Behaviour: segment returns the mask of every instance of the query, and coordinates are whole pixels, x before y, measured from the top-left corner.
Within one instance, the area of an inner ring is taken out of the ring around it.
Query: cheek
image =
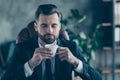
[[[40,29],[38,29],[38,33],[40,34],[44,34],[46,32],[44,30]]]
[[[55,30],[54,34],[58,36],[60,31],[58,28],[57,30]]]

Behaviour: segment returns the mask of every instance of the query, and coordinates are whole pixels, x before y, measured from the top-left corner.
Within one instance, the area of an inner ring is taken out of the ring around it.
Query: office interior
[[[99,71],[101,75],[103,80],[119,80],[120,78],[120,58],[119,60],[120,54],[120,0],[16,0],[0,0],[0,75],[1,77],[4,73],[10,61],[11,56],[14,49],[19,32],[27,26],[30,22],[34,20],[34,14],[37,7],[41,4],[53,4],[57,5],[60,10],[62,14],[62,16],[61,25],[66,32],[69,36],[69,39],[76,42],[76,43],[85,53],[83,54],[87,62],[93,67]],[[82,80],[82,79],[76,76],[73,80]]]

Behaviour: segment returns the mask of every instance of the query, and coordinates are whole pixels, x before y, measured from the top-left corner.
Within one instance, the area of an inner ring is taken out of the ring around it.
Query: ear
[[[37,22],[35,21],[34,23],[34,27],[35,31],[39,31],[37,29]]]

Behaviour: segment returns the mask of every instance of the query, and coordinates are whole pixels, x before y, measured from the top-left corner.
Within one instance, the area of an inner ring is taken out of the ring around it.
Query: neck
[[[39,38],[38,39],[38,43],[42,45],[41,46],[45,47],[46,43]]]

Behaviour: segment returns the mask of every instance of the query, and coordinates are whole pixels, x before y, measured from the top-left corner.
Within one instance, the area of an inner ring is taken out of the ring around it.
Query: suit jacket
[[[2,80],[43,80],[41,79],[42,77],[42,70],[43,68],[42,63],[37,66],[34,70],[33,74],[29,77],[27,78],[25,77],[24,68],[24,64],[31,59],[34,53],[35,48],[39,47],[38,44],[38,39],[36,38],[32,38],[34,39],[31,39],[27,41],[16,45],[16,46],[13,57],[12,63],[9,67],[8,70],[7,70],[2,78]],[[83,63],[83,69],[80,73],[74,72],[77,74],[84,80],[101,80],[101,75],[87,63],[82,55],[80,50],[75,43],[71,41],[63,40],[58,39],[57,42],[57,43],[59,46],[68,47],[73,54],[75,56],[80,59]],[[55,56],[55,80],[72,80],[72,70],[74,70],[73,66],[66,61],[61,61],[58,56]]]

